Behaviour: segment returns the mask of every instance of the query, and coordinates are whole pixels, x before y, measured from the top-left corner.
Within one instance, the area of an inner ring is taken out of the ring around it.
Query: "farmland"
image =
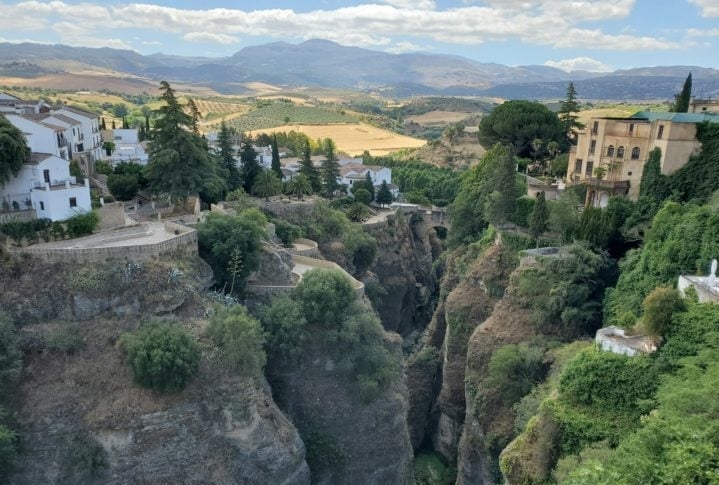
[[[290,102],[272,101],[260,101],[257,108],[241,116],[224,118],[228,125],[242,132],[272,128],[290,123],[307,124],[342,123],[355,123],[359,121],[358,117],[351,115],[340,109],[300,105]],[[205,123],[205,129],[211,129],[220,123],[219,119],[215,122]]]
[[[359,156],[367,149],[373,156],[380,156],[408,148],[417,148],[425,145],[426,141],[398,134],[362,123],[352,124],[322,124],[318,125],[296,124],[280,126],[270,129],[262,129],[251,132],[254,135],[260,133],[285,132],[294,131],[304,133],[312,139],[325,138],[332,138],[336,143],[338,150],[352,156]]]

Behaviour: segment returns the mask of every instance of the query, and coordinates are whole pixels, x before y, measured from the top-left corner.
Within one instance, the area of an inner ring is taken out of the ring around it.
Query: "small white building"
[[[5,116],[7,120],[22,132],[31,151],[41,153],[48,153],[59,157],[69,161],[69,142],[65,136],[66,128],[41,120],[37,121],[27,117],[17,115],[7,114]]]
[[[25,162],[17,176],[0,188],[0,197],[3,202],[3,206],[11,210],[21,210],[34,209],[38,218],[46,218],[55,221],[67,219],[79,213],[90,212],[91,204],[89,182],[86,178],[83,184],[78,183],[75,177],[70,176],[68,161],[48,153],[32,153],[29,160]]]
[[[100,117],[98,114],[69,106],[65,106],[60,109],[52,112],[55,114],[60,114],[80,122],[81,126],[80,140],[81,144],[76,151],[82,160],[87,164],[94,163],[94,161],[101,159],[101,152],[102,140],[100,130]]]
[[[113,165],[123,162],[131,162],[143,165],[147,165],[149,157],[144,148],[139,140],[139,134],[137,129],[116,129],[111,131],[113,132],[113,141],[115,148],[111,155],[111,160]]]
[[[623,355],[632,356],[651,353],[657,350],[656,341],[650,337],[641,335],[631,336],[627,336],[622,328],[614,326],[610,326],[598,330],[595,339],[597,345],[603,350]]]
[[[338,182],[351,188],[354,183],[366,180],[368,172],[374,186],[378,187],[384,182],[391,185],[391,169],[386,167],[378,166],[364,165],[360,163],[350,163],[340,166],[340,175]]]

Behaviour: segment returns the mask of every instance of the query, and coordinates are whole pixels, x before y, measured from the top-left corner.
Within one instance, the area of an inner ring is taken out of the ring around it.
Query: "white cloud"
[[[688,36],[693,37],[714,37],[719,36],[719,28],[711,29],[701,29],[691,28],[686,31]]]
[[[201,32],[190,32],[184,35],[183,34],[183,39],[190,42],[207,43],[216,43],[224,45],[227,45],[239,43],[239,37],[219,33]]]
[[[546,61],[544,65],[556,68],[568,72],[576,71],[579,70],[593,72],[611,72],[615,69],[611,66],[595,59],[588,57],[575,57],[577,58],[565,59],[557,61],[551,60]]]
[[[387,52],[397,54],[401,53],[422,51],[431,50],[427,47],[424,47],[407,41],[401,41],[384,50]]]
[[[719,17],[719,3],[715,0],[689,0],[689,2],[695,5],[700,8],[701,14],[704,17]]]
[[[439,10],[434,0],[372,0],[376,2],[334,9],[299,12],[289,9],[260,9],[251,11],[221,8],[191,10],[141,3],[130,3],[110,5],[88,2],[72,5],[59,1],[41,2],[32,0],[10,5],[0,0],[0,30],[5,35],[32,30],[55,27],[58,23],[74,23],[73,33],[64,33],[55,29],[64,42],[68,39],[118,37],[128,29],[168,33],[193,42],[211,42],[225,45],[237,43],[240,37],[260,36],[300,40],[323,38],[349,45],[390,49],[409,49],[416,39],[422,42],[439,41],[453,44],[474,45],[494,41],[517,40],[527,43],[563,48],[570,47],[616,50],[653,50],[678,48],[680,44],[657,37],[607,33],[599,29],[586,30],[580,27],[586,22],[626,18],[631,12],[636,0],[487,0],[479,6],[471,5]],[[396,42],[397,37],[408,43]]]

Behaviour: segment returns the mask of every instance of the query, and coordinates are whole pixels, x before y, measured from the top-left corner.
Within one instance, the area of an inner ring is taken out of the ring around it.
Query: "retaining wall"
[[[21,210],[17,211],[7,212],[0,213],[0,223],[15,222],[13,221],[24,222],[32,220],[37,218],[36,212],[33,208],[28,210]]]
[[[299,249],[293,246],[287,249],[294,255],[310,257],[310,258],[319,259],[321,256],[318,246],[318,242],[304,238],[300,238],[295,241],[295,244],[302,244],[311,247],[307,248]]]
[[[145,260],[155,259],[162,255],[179,251],[193,254],[197,254],[197,235],[196,230],[167,221],[164,225],[166,231],[170,233],[177,232],[175,236],[167,240],[156,243],[113,247],[95,248],[46,248],[35,246],[12,249],[13,252],[28,254],[48,262],[104,262],[110,259]]]

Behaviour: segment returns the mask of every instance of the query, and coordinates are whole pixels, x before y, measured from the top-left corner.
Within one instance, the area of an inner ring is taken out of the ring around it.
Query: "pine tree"
[[[323,186],[325,193],[329,198],[333,197],[334,193],[339,187],[339,183],[337,179],[340,175],[340,170],[335,153],[336,147],[332,139],[326,138],[323,145],[325,155],[325,159],[322,161],[321,170],[321,177]]]
[[[277,137],[275,133],[272,140],[271,147],[272,156],[271,165],[272,171],[278,176],[281,181],[283,177],[281,167],[280,158],[277,141]]]
[[[234,156],[234,151],[232,143],[232,135],[231,131],[223,121],[220,126],[220,130],[218,134],[218,148],[219,146],[218,162],[220,167],[225,173],[227,183],[229,191],[233,191],[242,185],[242,178]]]
[[[111,129],[114,130],[116,129],[116,124],[114,119],[112,120]]]
[[[160,89],[162,93],[161,98],[164,104],[159,110],[159,115],[155,122],[151,133],[150,158],[147,168],[147,175],[150,190],[155,193],[162,193],[184,200],[191,195],[197,194],[211,186],[218,186],[216,166],[207,150],[203,139],[191,131],[192,120],[177,100],[174,91],[166,81],[162,81]]]
[[[122,128],[125,129],[129,129],[129,125],[125,117],[123,117],[122,120]]]
[[[545,197],[545,192],[540,192],[539,196],[538,196],[530,217],[529,226],[529,231],[531,235],[536,241],[538,248],[539,244],[539,237],[547,231],[549,223],[549,212]]]
[[[243,183],[243,188],[248,194],[253,192],[252,191],[255,181],[261,170],[261,168],[257,160],[257,153],[253,147],[251,139],[244,139],[241,144],[240,151],[241,174]]]
[[[688,112],[690,102],[691,98],[692,84],[692,75],[693,74],[689,73],[685,81],[681,92],[675,95],[675,101],[672,107],[671,112]]]
[[[151,131],[150,124],[150,120],[148,115],[146,115],[145,118],[145,132],[148,137]]]
[[[189,99],[188,104],[188,108],[190,112],[191,121],[190,128],[194,134],[199,135],[199,122],[201,118],[201,114],[195,103],[193,99]]]
[[[101,130],[106,130],[106,125],[104,117],[102,117],[101,120]]]
[[[377,192],[376,198],[376,202],[383,206],[387,205],[391,203],[393,198],[390,190],[386,181],[383,181],[379,188]]]
[[[560,108],[558,115],[563,127],[564,132],[569,141],[573,143],[576,139],[576,130],[584,127],[584,125],[578,121],[578,114],[580,110],[579,104],[576,98],[576,90],[572,81],[570,81],[567,87],[566,93],[566,97],[560,104]]]
[[[300,163],[299,173],[305,176],[310,183],[311,187],[313,193],[319,193],[322,189],[322,185],[319,173],[312,161],[311,147],[308,139],[305,140],[302,151],[302,156]]]

